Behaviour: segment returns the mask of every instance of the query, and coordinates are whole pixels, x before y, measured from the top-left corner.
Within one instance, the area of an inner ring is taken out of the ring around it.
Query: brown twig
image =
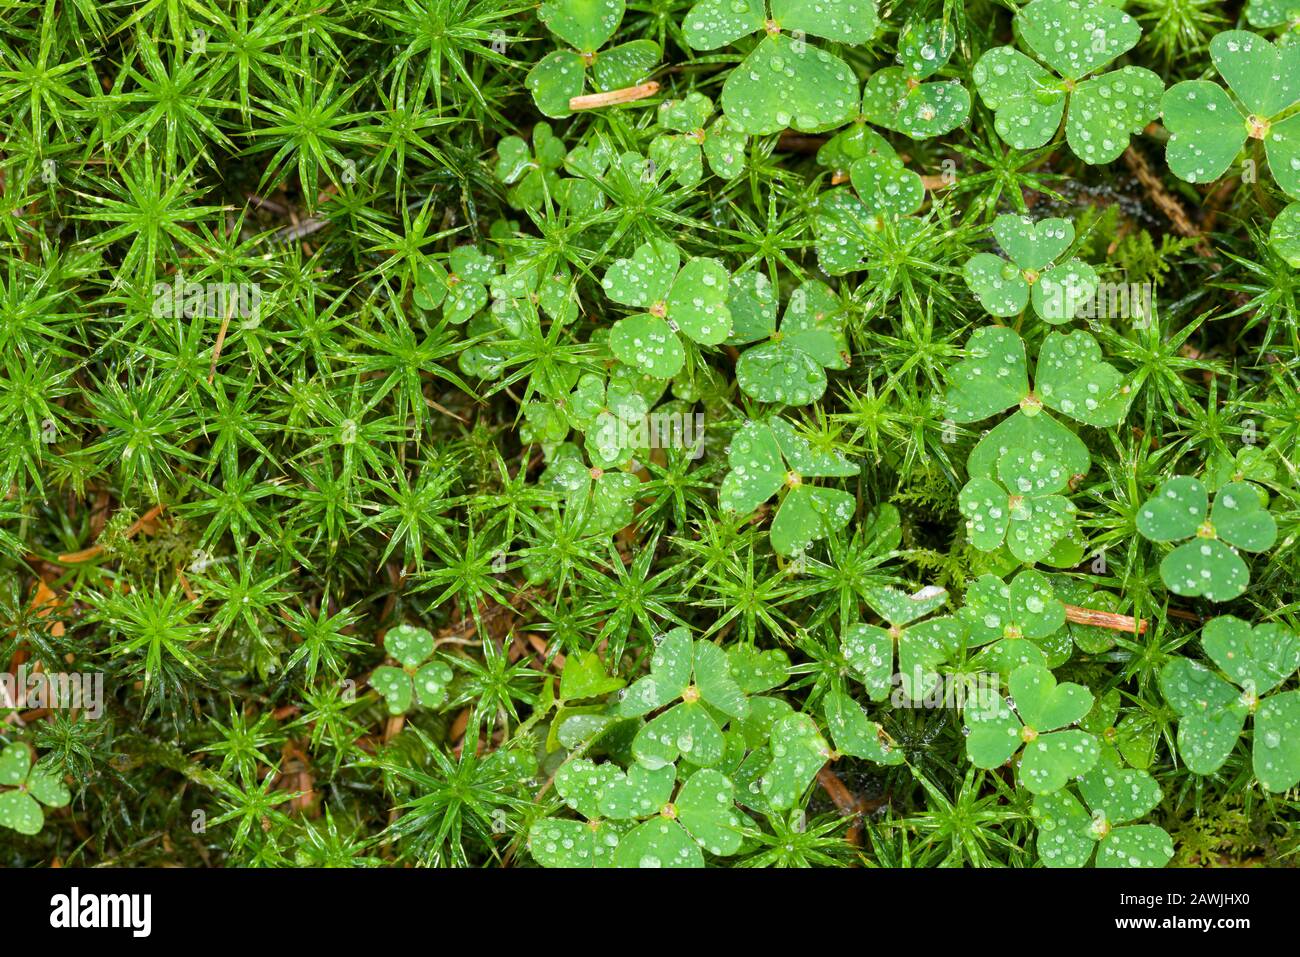
[[[1065,604],[1066,617],[1070,622],[1138,634],[1145,634],[1149,623],[1144,619],[1138,620],[1131,616]]]
[[[1146,191],[1151,200],[1170,222],[1175,232],[1185,237],[1198,239],[1196,246],[1197,253],[1210,260],[1215,259],[1215,252],[1202,231],[1191,220],[1177,198],[1166,189],[1161,179],[1151,168],[1146,158],[1131,144],[1123,154],[1124,162]],[[1222,268],[1220,263],[1212,262],[1212,268],[1216,271]]]
[[[634,86],[605,92],[572,97],[569,102],[569,109],[575,111],[624,104],[644,99],[654,95],[660,90],[660,84],[656,81],[650,81]]]
[[[104,549],[102,545],[95,545],[76,552],[59,555],[57,561],[64,564],[73,564],[85,562],[93,559],[103,553]],[[130,539],[158,517],[167,506],[160,504],[155,506],[134,522],[123,534],[123,538]]]

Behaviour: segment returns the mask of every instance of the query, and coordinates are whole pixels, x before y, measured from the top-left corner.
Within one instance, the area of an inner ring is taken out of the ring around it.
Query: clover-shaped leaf
[[[647,312],[620,320],[610,331],[610,348],[624,362],[656,378],[673,378],[682,368],[686,354],[677,336],[678,330],[697,343],[716,346],[731,334],[731,316],[726,304],[730,277],[718,260],[700,257],[689,259],[681,268],[680,250],[669,241],[650,241],[639,247],[631,258],[615,261],[605,273],[602,284],[608,298],[625,305],[644,308]]]
[[[435,260],[426,259],[417,270],[413,300],[419,308],[431,311],[441,306],[445,319],[460,325],[488,304],[488,285],[496,274],[496,260],[472,245],[454,247],[449,256],[448,270]]]
[[[1003,317],[1020,315],[1031,300],[1036,315],[1053,325],[1068,322],[1097,291],[1098,277],[1092,267],[1075,258],[1059,264],[1054,263],[1073,243],[1074,229],[1069,221],[1057,218],[1044,219],[1036,223],[1027,217],[1003,213],[991,227],[999,244],[1011,258],[1010,262],[990,253],[980,253],[968,260],[963,271],[966,283],[990,314]]]
[[[723,179],[735,179],[744,171],[747,135],[736,129],[726,117],[719,117],[708,125],[708,120],[713,112],[713,102],[703,94],[693,91],[682,100],[664,100],[659,106],[659,124],[671,132],[661,133],[652,141],[648,156],[660,167],[671,170],[678,184],[688,187],[698,186],[703,176],[703,162],[706,158],[713,173]]]
[[[746,696],[732,674],[726,653],[710,642],[691,639],[687,628],[677,628],[667,634],[658,644],[651,661],[651,673],[632,684],[619,706],[619,714],[628,717],[636,717],[672,705],[642,727],[633,741],[632,750],[638,761],[649,768],[659,768],[674,763],[679,756],[700,767],[712,766],[722,759],[724,747],[723,733],[715,712],[731,718],[744,717],[748,709]]]
[[[551,118],[570,116],[570,99],[582,94],[589,74],[594,88],[599,91],[615,90],[635,84],[644,78],[659,61],[661,50],[656,42],[646,39],[635,40],[598,52],[617,30],[625,11],[625,0],[549,0],[540,6],[538,16],[551,32],[573,49],[553,51],[533,66],[524,80],[539,110]]]
[[[1008,46],[988,50],[974,66],[972,76],[983,102],[995,112],[994,128],[1003,140],[1019,150],[1041,147],[1053,137],[1066,114],[1066,138],[1073,152],[1088,165],[1110,163],[1127,148],[1130,136],[1141,131],[1159,112],[1163,84],[1159,77],[1144,68],[1128,66],[1097,76],[1090,76],[1135,46],[1142,32],[1137,22],[1117,7],[1103,3],[1072,0],[1035,0],[1017,11],[1014,24],[1021,39],[1038,61]]]
[[[1220,85],[1203,79],[1175,83],[1164,95],[1161,104],[1164,124],[1171,134],[1166,147],[1166,160],[1172,172],[1190,183],[1206,183],[1221,177],[1249,139],[1262,140],[1270,169],[1280,189],[1300,199],[1300,115],[1284,116],[1300,99],[1300,45],[1275,43],[1249,31],[1233,30],[1217,34],[1210,42],[1210,55],[1236,101]]]
[[[41,806],[59,808],[67,806],[71,800],[71,795],[63,781],[57,774],[39,767],[33,770],[31,755],[26,745],[16,742],[8,745],[0,753],[0,787],[7,790],[0,790],[0,825],[30,836],[40,832],[44,823],[44,813]]]
[[[641,482],[634,473],[585,465],[576,446],[565,442],[557,448],[550,464],[539,480],[541,487],[557,490],[563,494],[568,512],[577,516],[576,520],[586,535],[612,534],[630,524],[634,516],[633,505]]]
[[[777,721],[770,733],[771,760],[760,780],[761,791],[775,810],[784,810],[793,807],[821,769],[832,756],[831,750],[810,716],[802,713],[793,713]]]
[[[427,629],[402,624],[388,630],[384,637],[384,645],[390,656],[398,662],[400,667],[386,665],[375,668],[369,682],[385,700],[390,714],[396,715],[406,713],[414,702],[425,708],[436,708],[445,701],[448,685],[454,676],[451,667],[441,660],[430,660],[434,652],[434,638]]]
[[[1300,26],[1300,0],[1247,0],[1245,11],[1246,20],[1254,27],[1264,29],[1283,27],[1294,29]]]
[[[1040,859],[1047,867],[1080,867],[1086,865],[1096,849],[1096,867],[1163,867],[1174,853],[1171,837],[1159,826],[1127,824],[1148,813],[1160,801],[1161,791],[1153,777],[1144,771],[1125,768],[1105,758],[1080,779],[1078,788],[1091,814],[1067,788],[1036,797],[1030,812],[1038,828],[1037,845]]]
[[[841,688],[832,688],[825,697],[823,707],[829,733],[839,754],[861,758],[885,765],[897,765],[906,762],[902,751],[893,746],[879,723],[869,720],[863,707]]]
[[[885,700],[893,684],[894,647],[897,647],[898,673],[903,693],[912,700],[921,700],[938,679],[937,666],[949,659],[966,637],[965,626],[956,618],[943,616],[916,623],[918,619],[941,606],[947,601],[947,593],[942,589],[924,590],[911,597],[893,587],[877,587],[867,593],[867,601],[888,624],[888,629],[860,622],[846,629],[841,645],[841,651],[846,661],[862,682],[872,700]]]
[[[1292,267],[1300,270],[1300,202],[1288,204],[1275,218],[1270,229],[1270,246]]]
[[[498,158],[495,167],[495,176],[508,186],[507,200],[514,209],[537,209],[542,206],[547,195],[555,195],[560,181],[557,171],[563,164],[566,156],[566,149],[563,142],[553,134],[550,125],[540,121],[532,129],[532,146],[519,136],[512,135],[501,138],[497,147]]]
[[[1137,531],[1153,542],[1174,542],[1191,538],[1166,555],[1160,565],[1161,578],[1173,593],[1191,597],[1202,596],[1213,602],[1228,601],[1244,593],[1249,582],[1249,570],[1237,551],[1263,552],[1272,546],[1276,538],[1276,524],[1256,487],[1246,482],[1230,482],[1217,492],[1211,509],[1206,487],[1193,477],[1180,476],[1164,481],[1138,510]]]
[[[1033,569],[1024,569],[1007,584],[992,574],[981,575],[969,587],[958,616],[967,625],[972,645],[977,646],[1000,640],[1016,641],[1025,639],[1038,644],[1057,634],[1065,623],[1065,607],[1057,597],[1048,577]]]
[[[872,74],[864,88],[862,112],[866,119],[882,127],[904,133],[914,139],[923,139],[945,134],[961,125],[969,114],[971,104],[969,92],[957,80],[924,82],[947,64],[955,47],[955,30],[941,20],[909,22],[899,35],[896,59],[900,66],[883,68]]]
[[[643,454],[649,442],[646,420],[648,404],[644,396],[635,390],[629,382],[611,378],[607,385],[603,377],[587,372],[580,379],[564,407],[564,416],[573,428],[586,435],[586,449],[592,464],[603,469],[623,464]]]
[[[742,344],[766,337],[770,340],[746,350],[736,363],[736,377],[742,391],[761,402],[801,405],[815,401],[823,395],[827,382],[824,369],[846,369],[848,347],[843,331],[844,315],[840,302],[825,284],[815,280],[807,280],[791,294],[782,319],[780,330],[776,330],[776,303],[769,298],[758,310],[751,310],[742,335],[733,334],[729,343]]]
[[[1058,494],[1067,487],[1071,476],[1053,457],[1038,450],[1011,449],[1001,457],[997,469],[998,480],[977,477],[970,480],[959,494],[959,508],[966,521],[967,533],[973,545],[983,551],[995,551],[1005,541],[1012,555],[1022,562],[1033,564],[1045,558],[1058,541],[1070,534],[1075,526],[1075,508],[1068,498]]]
[[[765,36],[727,77],[720,100],[727,118],[746,134],[765,135],[791,127],[804,132],[819,132],[848,122],[857,106],[857,80],[851,68],[839,58],[806,42],[805,35],[851,44],[863,43],[873,35],[878,21],[873,0],[770,0],[770,16],[766,16],[762,0],[703,0],[690,9],[683,24],[686,41],[695,50],[713,50],[763,29]]]
[[[720,492],[720,503],[723,509],[747,515],[783,488],[788,489],[771,524],[772,548],[780,555],[792,555],[845,526],[854,511],[854,497],[838,489],[810,486],[803,481],[809,477],[840,477],[858,474],[859,469],[836,452],[818,452],[783,419],[747,422],[732,440],[729,453],[730,471],[724,479]]]
[[[1256,777],[1267,791],[1286,791],[1300,781],[1300,690],[1269,694],[1300,667],[1300,637],[1286,627],[1273,623],[1254,626],[1232,616],[1220,616],[1207,623],[1202,634],[1202,646],[1227,677],[1228,681],[1203,664],[1184,658],[1174,658],[1160,671],[1159,684],[1164,697],[1180,716],[1177,738],[1179,754],[1189,769],[1198,774],[1213,774],[1229,757],[1249,715],[1255,715],[1253,766]]]
[[[1093,695],[1083,686],[1067,682],[1059,685],[1048,668],[1029,663],[1011,673],[1008,684],[1014,701],[998,697],[994,701],[968,705],[966,711],[968,756],[977,767],[994,768],[1003,764],[1024,747],[1019,766],[1021,783],[1034,794],[1047,794],[1062,788],[1072,779],[1092,769],[1100,757],[1100,746],[1095,736],[1078,729],[1060,730],[1083,719],[1093,705]]]

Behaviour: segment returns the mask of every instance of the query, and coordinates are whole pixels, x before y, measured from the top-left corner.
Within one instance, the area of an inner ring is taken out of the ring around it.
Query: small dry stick
[[[631,87],[600,93],[572,97],[569,102],[569,108],[574,111],[598,108],[632,102],[651,97],[659,91],[661,85],[656,81],[650,81]]]
[[[1149,623],[1144,619],[1140,620],[1130,616],[1065,604],[1066,617],[1070,622],[1138,634],[1145,634]]]
[[[104,547],[98,544],[76,552],[62,554],[57,557],[57,561],[63,564],[74,564],[89,561],[103,553]],[[123,534],[124,539],[130,539],[158,517],[166,506],[161,504],[155,506],[134,522]]]
[[[228,308],[221,324],[214,347],[207,379],[208,384],[213,383],[217,366],[228,330],[234,309],[233,297],[230,297]]]

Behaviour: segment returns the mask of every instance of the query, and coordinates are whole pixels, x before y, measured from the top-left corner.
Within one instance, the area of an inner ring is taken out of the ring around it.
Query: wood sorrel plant
[[[1293,862],[1300,853],[1296,582],[1300,582],[1300,95],[1294,2],[1034,0],[1025,4],[770,0],[625,5],[621,0],[253,0],[0,4],[0,866],[1146,866]],[[18,678],[102,673],[104,707],[31,707]],[[1152,294],[1141,316],[1080,306],[1138,286]],[[217,307],[229,289],[258,291],[256,315]],[[188,303],[159,291],[221,290]]]

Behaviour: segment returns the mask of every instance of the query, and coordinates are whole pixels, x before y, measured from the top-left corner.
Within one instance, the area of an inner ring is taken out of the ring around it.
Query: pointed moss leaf
[[[1216,67],[1230,89],[1241,101],[1248,113],[1271,118],[1300,100],[1300,49],[1294,44],[1278,45],[1259,35],[1248,31],[1230,30],[1218,34],[1210,40],[1210,53]]]
[[[662,713],[641,728],[633,742],[632,750],[638,762],[652,770],[671,765],[680,757],[698,766],[705,767],[714,765],[722,759],[724,747],[723,734],[717,723],[704,707],[697,702],[683,702]]]
[[[15,787],[20,785],[27,779],[31,766],[31,754],[25,745],[18,743],[10,743],[0,753],[0,786],[6,786]]]
[[[592,651],[568,654],[561,674],[559,697],[565,701],[569,701],[600,697],[624,687],[624,679],[607,675],[604,665],[598,654]]]
[[[624,0],[547,0],[538,8],[538,18],[556,36],[579,52],[591,53],[603,46],[616,32],[624,13]]]
[[[1048,867],[1083,867],[1088,863],[1096,846],[1096,838],[1090,831],[1091,818],[1080,802],[1066,789],[1036,796],[1031,807],[1031,815],[1038,829],[1036,844],[1040,860]]]
[[[567,762],[555,773],[554,784],[557,792],[569,807],[591,820],[602,816],[601,803],[611,788],[621,783],[625,784],[624,775],[613,763],[596,763],[586,758],[575,758]]]
[[[1249,580],[1249,571],[1245,563],[1236,552],[1221,542],[1211,539],[1196,539],[1177,547],[1162,560],[1160,567],[1161,577],[1168,588],[1176,594],[1191,597],[1202,596],[1213,602],[1229,601],[1245,593]]]
[[[380,666],[373,671],[370,680],[371,685],[385,700],[389,713],[394,715],[403,714],[410,709],[413,698],[412,678],[404,671],[393,666]]]
[[[732,318],[732,333],[727,342],[733,345],[745,344],[769,337],[776,330],[777,308],[776,291],[766,275],[758,270],[734,275],[730,281],[727,305]]]
[[[1051,793],[1062,788],[1074,778],[1092,769],[1100,758],[1100,745],[1094,736],[1080,730],[1065,730],[1040,735],[1026,744],[1020,763],[1020,779],[1028,790],[1035,794]]]
[[[957,422],[975,422],[1002,411],[1020,402],[1029,392],[1024,343],[1016,333],[1003,327],[990,326],[979,329],[967,341],[964,359],[953,369],[946,398],[948,415]]]
[[[659,813],[670,800],[676,778],[676,769],[672,764],[652,769],[635,762],[626,773],[600,782],[605,787],[599,799],[599,811],[602,816],[620,820],[636,819]]]
[[[647,308],[667,299],[680,263],[680,252],[675,244],[664,240],[654,240],[643,244],[636,249],[632,257],[615,261],[606,271],[602,281],[602,287],[609,298],[624,305]]]
[[[924,200],[924,187],[919,175],[907,169],[898,157],[871,155],[854,161],[850,167],[851,181],[859,196],[870,210],[880,210],[895,216],[909,215],[919,209]]]
[[[965,718],[969,733],[966,737],[967,755],[976,767],[990,769],[1003,766],[1022,745],[1021,731],[1022,725],[1003,697],[995,696],[992,700],[966,706]]]
[[[970,93],[957,81],[938,81],[916,84],[915,78],[908,75],[904,68],[890,67],[875,71],[864,87],[862,113],[869,121],[882,127],[900,132],[918,140],[943,135],[959,127],[969,115],[971,104]]]
[[[720,504],[723,509],[742,514],[749,514],[779,490],[785,481],[785,476],[780,449],[769,425],[752,421],[745,424],[732,440],[729,455],[731,470],[724,478],[720,492]]]
[[[992,230],[999,245],[1016,265],[1025,270],[1042,270],[1063,254],[1074,241],[1075,232],[1071,222],[1061,218],[1047,218],[1036,222],[1026,216],[1011,214],[1001,214],[993,223]]]
[[[646,39],[640,39],[613,47],[598,54],[591,66],[591,75],[594,87],[600,92],[626,88],[644,80],[655,68],[661,58],[661,50],[656,42]]]
[[[625,717],[638,717],[680,698],[690,684],[693,668],[693,642],[686,628],[675,628],[659,642],[651,659],[650,674],[638,679],[628,689],[619,704],[619,714]]]
[[[699,847],[682,826],[676,821],[658,817],[639,825],[623,837],[614,853],[614,865],[621,868],[701,868],[706,865]]]
[[[1116,828],[1099,843],[1096,867],[1111,868],[1127,867],[1157,868],[1164,867],[1174,855],[1174,848],[1170,834],[1156,825],[1143,824]]]
[[[766,135],[790,128],[803,132],[819,132],[842,124],[851,119],[858,105],[856,76],[843,60],[805,41],[796,42],[784,34],[765,36],[741,64],[731,71],[724,84],[721,99],[725,114],[741,131],[755,135]]]
[[[1099,69],[1134,47],[1141,36],[1141,28],[1133,18],[1115,6],[1074,0],[1035,0],[1018,11],[1015,22],[1021,37],[1034,53],[1064,78],[1077,80]]]
[[[1045,405],[1085,424],[1096,426],[1114,426],[1123,421],[1129,402],[1129,390],[1118,371],[1102,359],[1100,347],[1090,334],[1080,329],[1066,334],[1054,331],[1047,336],[1039,353],[1035,382],[1036,392]]]
[[[822,397],[827,384],[827,378],[820,363],[815,358],[788,339],[761,344],[746,351],[736,363],[737,382],[744,393],[762,402],[783,404],[795,406],[810,403]]]
[[[1030,288],[1021,271],[1012,264],[991,253],[980,253],[967,260],[963,268],[963,276],[967,285],[976,296],[985,310],[994,316],[1007,317],[1019,315],[1024,309],[1030,298]]]
[[[892,586],[880,586],[867,589],[864,596],[869,606],[890,624],[904,626],[944,606],[948,599],[948,592],[939,586],[928,586],[910,595]]]
[[[1300,201],[1289,205],[1276,216],[1270,230],[1270,245],[1277,254],[1294,269],[1300,269]]]
[[[1019,714],[1025,725],[1039,732],[1056,730],[1081,721],[1093,707],[1094,697],[1088,689],[1080,685],[1067,682],[1059,685],[1049,669],[1030,665],[1019,669],[1010,676],[1009,689],[1015,701]]]
[[[530,854],[541,866],[549,868],[583,868],[597,866],[612,866],[613,850],[606,842],[611,838],[616,848],[618,837],[609,821],[594,826],[586,822],[568,819],[545,818],[536,822],[529,830],[528,845]]]
[[[1159,114],[1164,85],[1160,77],[1149,70],[1134,66],[1126,67],[1083,81],[1072,93],[1067,114],[1066,130],[1067,140],[1074,154],[1090,165],[1106,164],[1114,161],[1128,148],[1130,137],[1139,133]]]
[[[894,655],[893,640],[887,631],[874,625],[858,623],[847,628],[842,640],[841,652],[849,666],[856,673],[871,699],[877,701],[884,700],[890,692]]]
[[[683,22],[683,29],[687,43],[695,50],[713,50],[731,43],[763,28],[766,18],[765,4],[760,0],[701,0],[691,8]]]
[[[832,689],[827,695],[824,702],[824,711],[829,733],[839,753],[887,765],[897,765],[904,762],[904,756],[901,751],[891,748],[882,738],[883,732],[879,724],[868,719],[862,706],[840,689]]]
[[[1219,538],[1231,546],[1250,552],[1262,552],[1272,547],[1277,538],[1277,526],[1255,486],[1247,482],[1233,482],[1221,488],[1216,494],[1210,513],[1210,522]]]
[[[983,54],[973,68],[972,77],[982,100],[994,113],[994,128],[1003,141],[1017,149],[1034,149],[1047,143],[1059,128],[1064,110],[1066,96],[1055,77],[1031,58],[1009,47],[996,47]]]
[[[665,319],[646,313],[620,319],[610,330],[609,342],[611,350],[622,361],[655,378],[670,379],[681,370],[685,362],[685,351],[675,332]]]
[[[1107,823],[1120,824],[1141,818],[1155,808],[1162,796],[1161,790],[1155,779],[1148,772],[1122,767],[1115,763],[1102,760],[1093,770],[1084,775],[1079,784],[1080,791],[1091,810],[1104,812]]]
[[[1059,461],[1070,475],[1084,476],[1090,469],[1090,455],[1087,448],[1074,432],[1046,412],[1040,411],[1032,416],[1018,410],[989,431],[973,449],[967,463],[968,474],[973,477],[993,477],[997,464],[1008,451],[1017,448],[1037,448]]]
[[[871,39],[879,22],[874,0],[770,0],[772,18],[778,23],[783,31],[799,31],[836,42],[850,44],[864,43]]]
[[[1137,529],[1148,540],[1159,542],[1175,541],[1192,536],[1206,519],[1208,508],[1208,494],[1203,484],[1197,479],[1186,476],[1178,476],[1163,482],[1139,509],[1137,515]]]
[[[419,668],[411,678],[416,699],[421,706],[427,708],[436,708],[446,700],[448,686],[452,680],[453,674],[451,667],[443,661],[432,661]]]
[[[774,725],[771,732],[771,761],[760,780],[761,791],[776,810],[785,810],[795,806],[809,785],[831,756],[830,748],[822,737],[811,717],[805,714],[796,713],[783,718]]]
[[[44,815],[38,803],[28,794],[22,791],[7,791],[0,794],[0,826],[6,827],[25,835],[34,835],[40,832],[44,823]]]
[[[773,549],[780,555],[792,555],[803,550],[812,542],[820,540],[845,527],[851,519],[857,503],[852,495],[840,489],[797,485],[785,496],[771,525],[771,541]]]
[[[731,334],[731,317],[726,305],[729,277],[727,271],[716,259],[694,258],[687,261],[673,282],[667,303],[667,317],[678,325],[687,336],[698,343],[709,345],[721,343]]]
[[[1035,312],[1045,321],[1052,324],[1063,324],[1073,319],[1081,307],[1093,300],[1098,287],[1098,277],[1094,268],[1076,258],[1065,263],[1048,269],[1031,288],[1031,299]]]
[[[716,856],[729,856],[739,851],[742,843],[741,827],[745,824],[735,807],[733,784],[724,774],[711,769],[702,769],[693,774],[683,786],[674,803],[680,823],[703,849]]]
[[[582,94],[585,80],[586,65],[581,55],[570,51],[559,50],[546,55],[531,68],[525,78],[525,85],[532,93],[537,108],[545,115],[552,118],[562,118],[572,114],[569,105],[571,99]]]
[[[790,659],[783,649],[760,650],[750,644],[739,644],[731,647],[727,652],[731,675],[742,691],[749,694],[757,694],[777,687],[784,683],[789,675]]]
[[[1252,765],[1257,779],[1266,790],[1274,792],[1287,791],[1300,783],[1300,691],[1288,691],[1269,697],[1261,702],[1255,717]]]
[[[1234,683],[1258,696],[1265,695],[1288,679],[1300,665],[1300,637],[1283,625],[1276,623],[1265,623],[1252,627],[1249,623],[1229,614],[1213,618],[1202,630],[1202,645],[1209,656]]]
[[[1191,183],[1211,182],[1221,177],[1237,156],[1245,142],[1248,132],[1244,118],[1222,87],[1210,81],[1193,80],[1180,82],[1169,88],[1162,97],[1161,106],[1163,123],[1170,133],[1166,146],[1166,161],[1171,171],[1180,178]]]
[[[1011,518],[1011,513],[1007,502],[1008,496],[1005,490],[994,481],[983,478],[973,478],[961,490],[958,501],[960,513],[966,518],[966,530],[968,538],[974,546],[982,551],[993,551],[1002,546]]]

